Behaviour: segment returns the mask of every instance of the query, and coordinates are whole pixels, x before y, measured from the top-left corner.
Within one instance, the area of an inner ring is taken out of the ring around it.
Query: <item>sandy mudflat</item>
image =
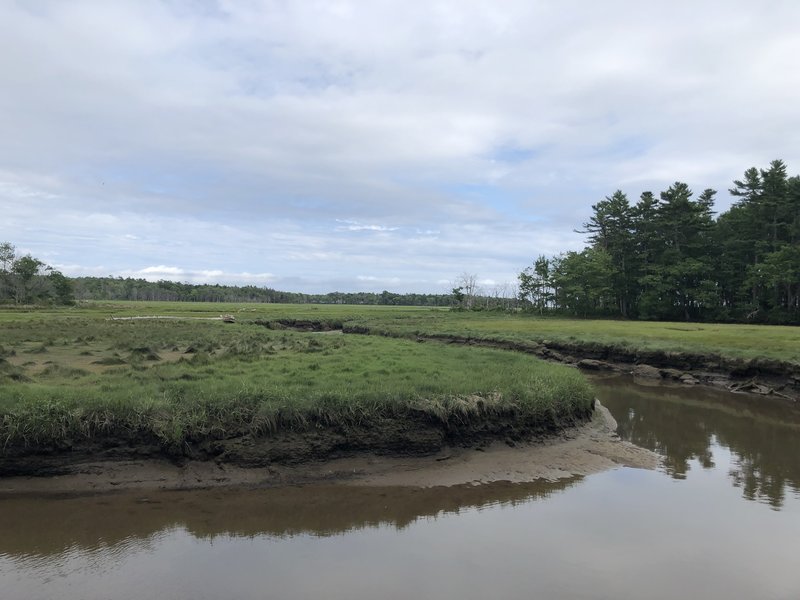
[[[0,479],[0,494],[63,494],[103,492],[131,489],[168,490],[227,486],[266,487],[315,483],[339,483],[355,485],[433,487],[506,481],[518,484],[543,479],[552,481],[577,475],[587,475],[622,466],[653,469],[660,463],[656,454],[619,439],[615,432],[616,423],[610,413],[598,403],[593,419],[588,423],[546,441],[513,446],[498,442],[482,449],[452,448],[431,456],[415,457],[392,457],[365,455],[297,465],[260,468],[246,468],[212,462],[191,462],[181,465],[155,460],[103,462],[89,462],[73,465],[69,473],[50,477],[9,477]]]

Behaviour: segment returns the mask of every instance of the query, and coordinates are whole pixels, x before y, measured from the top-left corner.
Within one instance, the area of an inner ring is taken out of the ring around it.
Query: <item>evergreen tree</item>
[[[611,284],[613,269],[611,257],[607,251],[601,248],[588,247],[581,252],[568,252],[554,261],[552,278],[557,305],[563,310],[576,316],[605,315],[612,314],[615,307],[615,300]]]
[[[551,290],[550,270],[551,262],[546,256],[540,255],[536,260],[533,266],[525,268],[518,276],[519,288],[519,296],[521,300],[537,310],[541,314],[545,311],[552,301],[553,297]]]
[[[584,224],[584,232],[591,234],[589,239],[593,246],[608,253],[612,265],[611,286],[619,312],[624,317],[629,316],[636,289],[636,275],[634,255],[635,245],[633,230],[634,212],[626,195],[619,189],[613,195],[592,206],[594,213],[588,222]]]

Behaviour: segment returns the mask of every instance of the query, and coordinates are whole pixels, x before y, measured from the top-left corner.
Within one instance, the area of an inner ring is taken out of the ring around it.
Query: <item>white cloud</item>
[[[269,285],[276,277],[270,273],[226,272],[218,269],[208,270],[195,270],[172,266],[160,265],[146,267],[138,269],[113,270],[114,275],[126,278],[143,279],[149,281],[167,280],[199,284],[205,283]],[[54,266],[66,274],[73,276],[107,276],[112,273],[112,269],[102,266],[87,266],[72,264],[55,264]]]
[[[153,275],[153,274],[177,276],[185,274],[185,270],[175,267],[168,267],[163,265],[157,266],[147,267],[136,272],[137,274],[142,275]]]
[[[366,231],[387,232],[396,231],[400,228],[374,224],[364,224],[357,221],[350,220],[336,219],[338,223],[344,224],[336,229],[339,231]]]
[[[401,279],[397,277],[386,277],[368,276],[360,275],[355,278],[359,281],[362,282],[396,286],[402,283]]]
[[[563,3],[516,1],[497,3],[468,0],[409,7],[405,2],[349,3],[218,2],[202,10],[193,2],[163,2],[155,1],[5,3],[0,6],[0,35],[11,52],[0,53],[0,137],[0,237],[72,264],[103,264],[114,273],[135,272],[143,265],[177,264],[190,273],[274,273],[275,281],[316,289],[324,285],[368,285],[358,275],[395,278],[403,289],[430,288],[466,269],[493,281],[507,281],[536,255],[575,248],[582,240],[572,231],[588,218],[591,205],[620,186],[634,199],[644,188],[660,191],[679,178],[697,190],[719,188],[721,209],[729,202],[724,191],[745,168],[780,157],[797,173],[800,150],[789,132],[800,129],[800,72],[793,67],[800,45],[796,30],[800,5],[788,1],[771,3],[769,9],[744,1]]]

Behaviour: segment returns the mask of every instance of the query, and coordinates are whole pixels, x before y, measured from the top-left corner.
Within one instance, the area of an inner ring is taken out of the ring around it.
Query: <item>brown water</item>
[[[800,411],[784,403],[693,388],[640,387],[622,380],[599,380],[600,398],[619,421],[621,436],[662,454],[665,466],[656,472],[623,468],[587,477],[524,485],[500,484],[421,489],[405,488],[302,487],[273,490],[180,492],[68,498],[0,498],[0,599],[43,599],[390,598],[769,598],[800,599]]]

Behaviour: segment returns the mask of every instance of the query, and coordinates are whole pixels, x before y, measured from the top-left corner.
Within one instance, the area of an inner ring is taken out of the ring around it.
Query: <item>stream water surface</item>
[[[644,387],[622,378],[596,381],[600,399],[618,420],[620,436],[663,456],[662,467],[656,471],[621,468],[583,478],[528,484],[498,484],[425,489],[316,486],[250,491],[215,490],[62,498],[0,497],[0,597],[5,600],[82,599],[429,598],[609,598],[800,599],[800,410],[784,402],[695,388]]]

